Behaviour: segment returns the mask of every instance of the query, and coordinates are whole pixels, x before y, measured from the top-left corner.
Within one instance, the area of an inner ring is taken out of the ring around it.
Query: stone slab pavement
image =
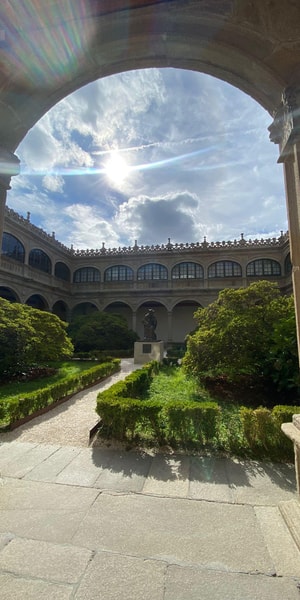
[[[15,441],[4,441],[0,446],[0,587],[2,600],[37,599],[66,600],[300,600],[300,552],[282,516],[278,505],[297,501],[294,465],[264,463],[226,458],[118,450],[109,448],[69,446]]]
[[[98,392],[126,375],[137,366],[129,359],[122,361],[121,371],[93,388],[79,393],[64,404],[13,431],[0,435],[0,596],[2,600],[102,600],[300,600],[300,554],[294,524],[300,521],[294,469],[293,465],[275,464],[216,457],[120,450],[110,447],[88,447],[89,430],[95,423],[95,401]]]

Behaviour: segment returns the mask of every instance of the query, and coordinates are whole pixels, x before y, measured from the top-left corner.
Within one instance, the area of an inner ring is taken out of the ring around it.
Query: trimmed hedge
[[[147,400],[143,399],[150,385],[152,378],[160,367],[155,363],[150,363],[129,375],[125,380],[98,394],[97,401],[97,412],[101,418],[103,435],[123,441],[130,440],[154,440],[161,444],[167,443],[174,446],[192,444],[198,448],[209,445],[222,451],[222,441],[220,445],[220,428],[224,427],[221,408],[216,402],[181,401]],[[293,444],[281,431],[281,423],[292,421],[293,414],[300,412],[300,408],[296,406],[277,405],[272,410],[262,407],[255,409],[241,407],[236,417],[236,431],[233,435],[234,446],[223,449],[238,455],[277,460],[293,460]]]
[[[0,400],[0,420],[4,422],[8,426],[19,420],[23,419],[48,406],[85,388],[94,384],[98,381],[109,376],[120,369],[120,359],[113,359],[111,362],[99,364],[87,370],[75,375],[66,377],[57,383],[42,387],[37,391],[10,397]]]
[[[243,407],[240,410],[240,417],[242,425],[243,434],[250,449],[256,456],[262,456],[266,455],[274,459],[282,459],[292,460],[294,455],[293,446],[290,440],[285,436],[281,430],[282,423],[288,422],[292,421],[293,414],[297,414],[300,410],[299,406],[276,405],[272,410],[262,407],[254,409]]]
[[[102,421],[102,428],[106,435],[120,440],[133,439],[135,435],[151,439],[155,439],[160,443],[187,443],[193,441],[202,444],[207,444],[213,441],[216,432],[220,409],[216,402],[201,402],[150,400],[144,400],[140,397],[145,395],[150,385],[152,377],[159,369],[158,363],[152,362],[131,374],[123,381],[117,383],[107,390],[98,394],[97,401],[97,411]]]

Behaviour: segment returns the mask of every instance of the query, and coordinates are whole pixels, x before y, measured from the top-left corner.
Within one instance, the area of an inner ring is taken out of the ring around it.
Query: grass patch
[[[144,399],[171,401],[206,401],[211,399],[209,393],[199,387],[195,379],[191,378],[187,378],[182,369],[177,367],[167,366],[162,368],[156,376],[152,380]]]
[[[58,382],[66,377],[78,374],[89,369],[94,365],[98,364],[97,361],[65,361],[63,362],[49,363],[49,366],[56,369],[56,372],[52,375],[48,377],[44,377],[28,381],[17,380],[3,384],[0,384],[0,400],[7,398],[9,396],[16,396],[20,394],[36,391],[39,389]]]

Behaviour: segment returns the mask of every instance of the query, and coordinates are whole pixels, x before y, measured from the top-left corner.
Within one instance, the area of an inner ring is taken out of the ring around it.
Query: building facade
[[[6,206],[0,268],[0,296],[57,314],[61,318],[68,321],[74,316],[96,310],[122,314],[126,319],[128,324],[142,339],[143,333],[143,319],[146,309],[150,307],[155,309],[158,323],[156,331],[157,337],[167,344],[183,343],[186,335],[195,328],[196,322],[193,316],[197,308],[206,306],[215,300],[222,289],[245,287],[261,278],[277,282],[282,293],[292,293],[290,252],[288,234],[282,232],[278,238],[254,240],[245,240],[242,233],[240,240],[217,242],[206,242],[172,244],[170,238],[165,245],[140,246],[136,243],[133,247],[108,248],[77,250],[65,246],[55,239],[55,234],[50,235],[30,223],[30,214],[25,218]]]

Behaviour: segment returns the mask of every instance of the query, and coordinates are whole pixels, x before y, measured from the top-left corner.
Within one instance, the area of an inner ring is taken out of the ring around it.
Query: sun
[[[107,177],[112,184],[119,185],[125,180],[129,173],[129,168],[124,158],[120,156],[117,152],[113,152],[110,156],[106,163],[104,167],[105,173]]]

